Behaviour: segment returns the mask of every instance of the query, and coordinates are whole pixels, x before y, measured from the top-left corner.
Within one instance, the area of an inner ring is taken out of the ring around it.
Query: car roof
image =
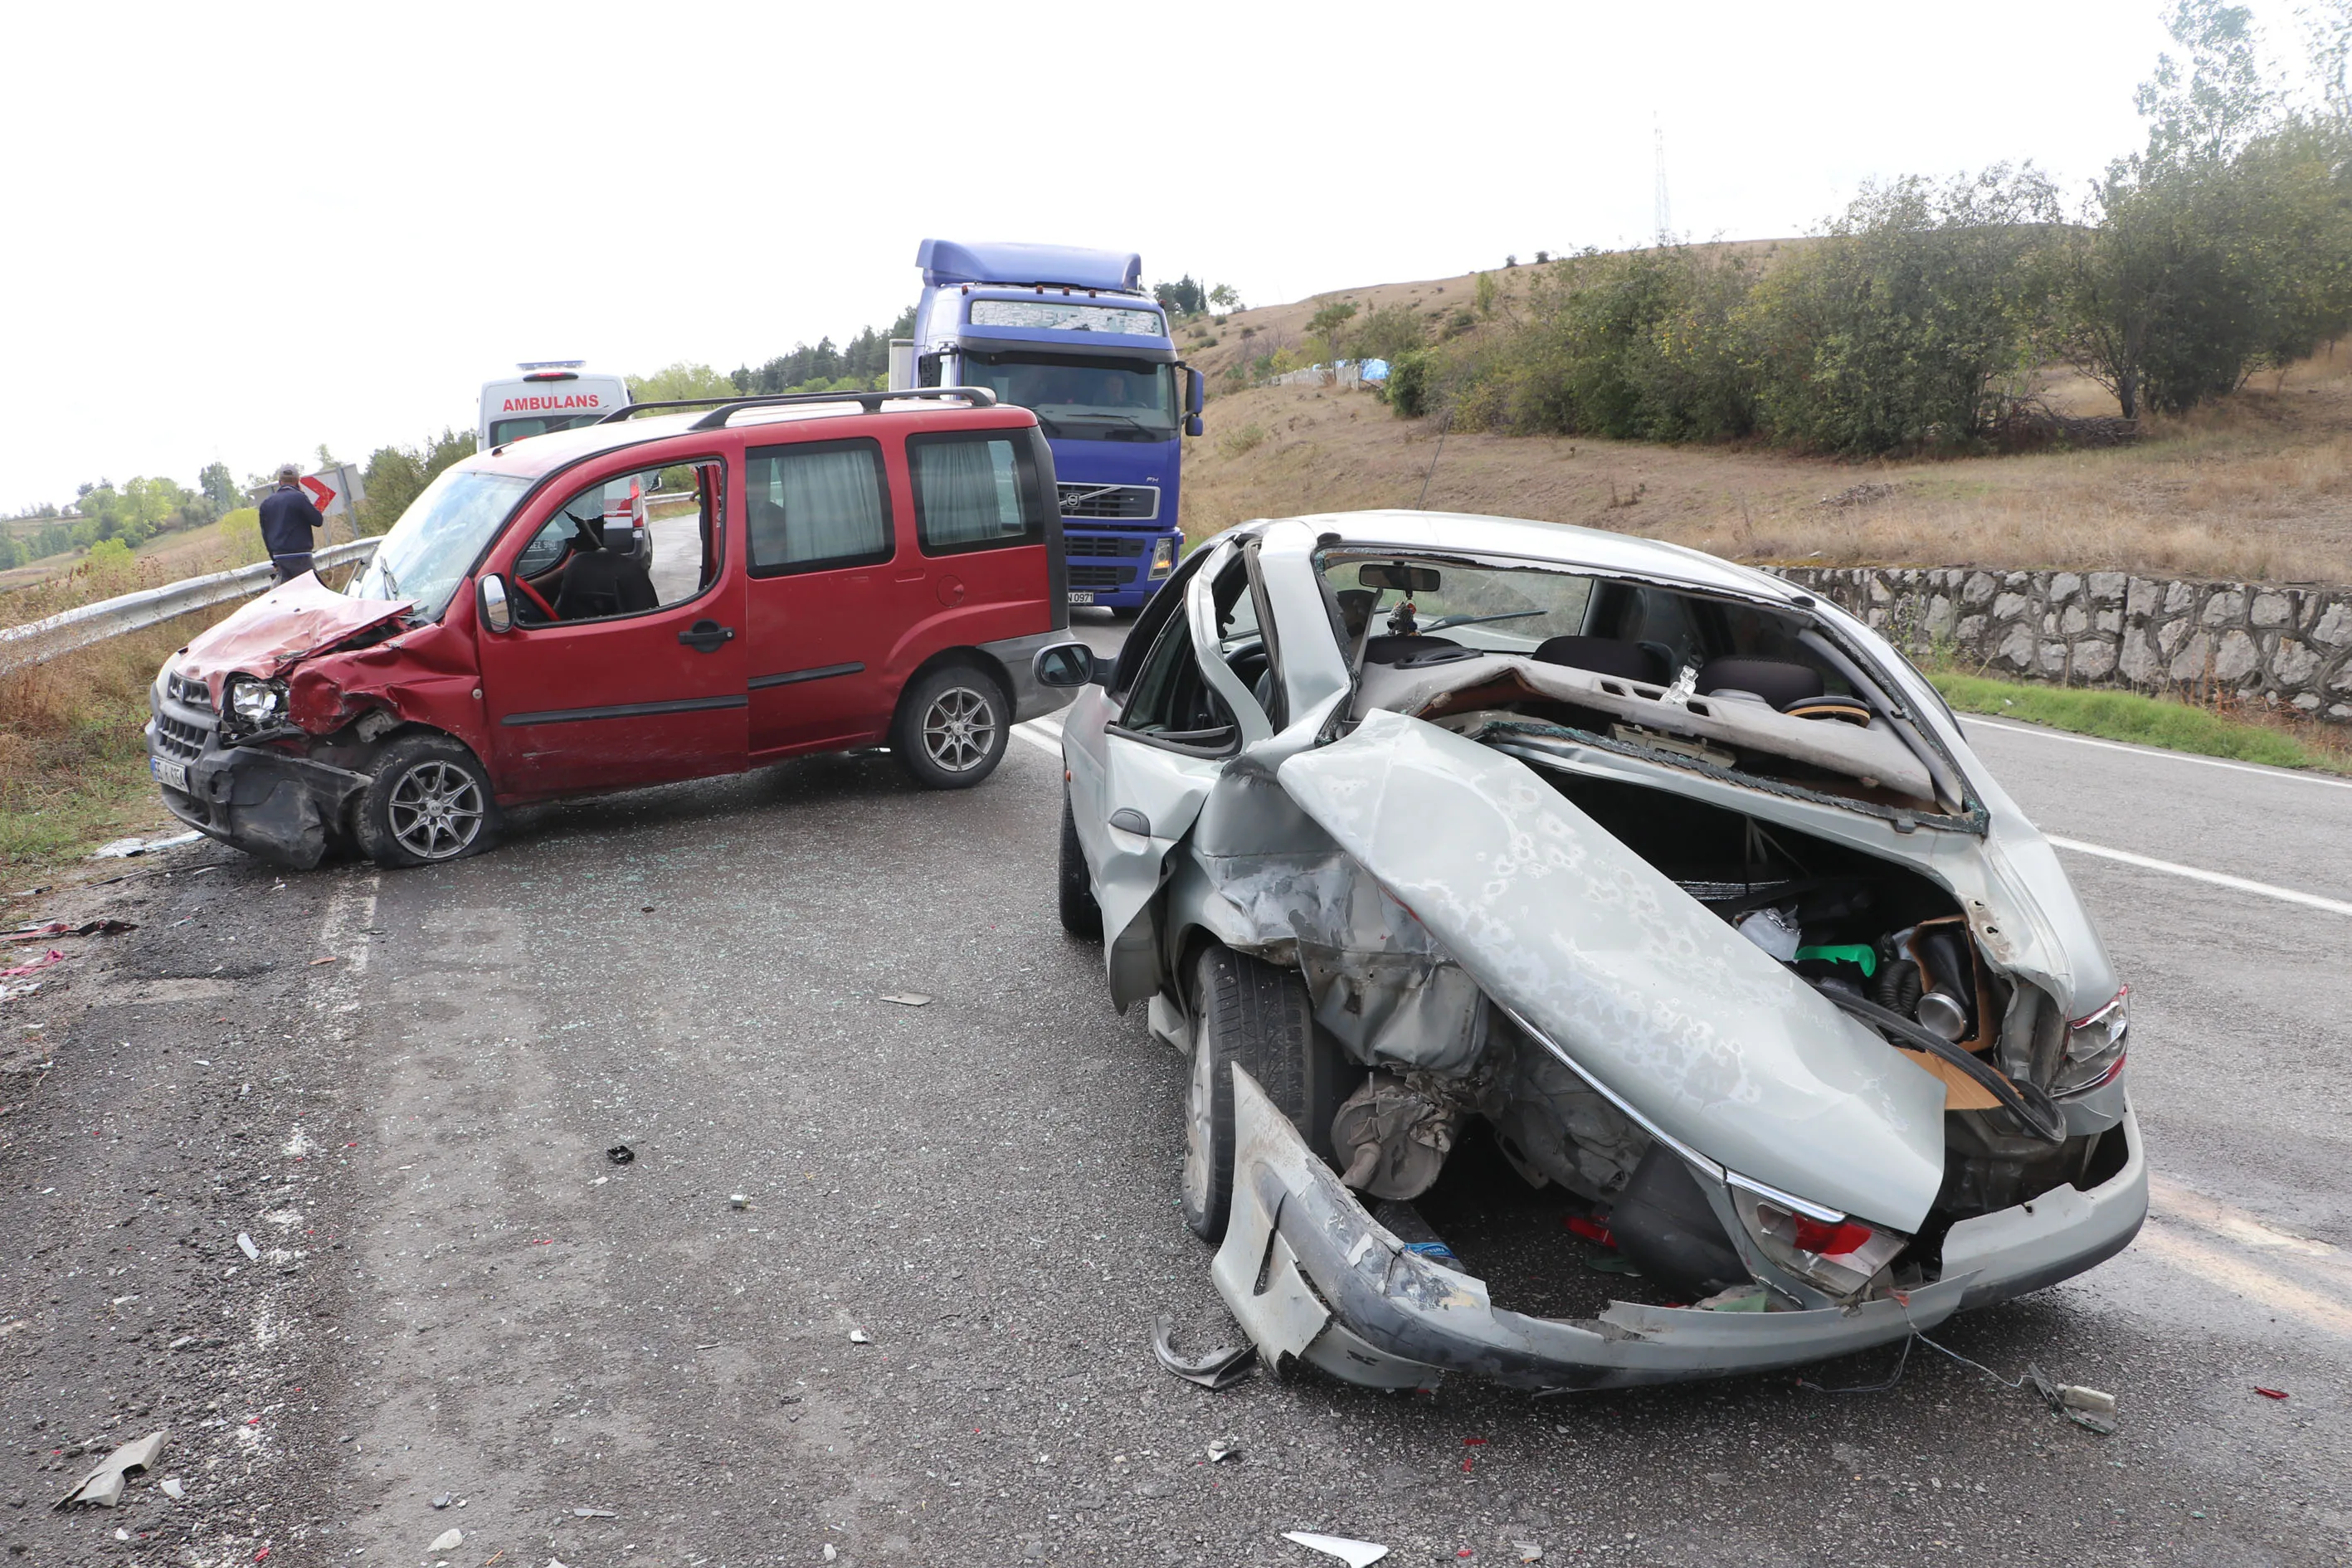
[[[1582,570],[1664,580],[1694,587],[1790,601],[1801,596],[1801,590],[1780,579],[1698,551],[1664,542],[1574,525],[1496,516],[1397,509],[1310,514],[1290,519],[1322,536],[1336,535],[1342,549],[1393,547],[1408,552],[1518,557]]]
[[[991,407],[913,402],[869,415],[856,401],[744,407],[722,430],[695,431],[692,426],[712,410],[698,409],[591,425],[520,439],[465,460],[467,468],[536,479],[590,457],[691,434],[743,436],[779,426],[823,424],[824,438],[919,432],[929,429],[1016,428],[1034,426],[1034,415],[1013,405]]]

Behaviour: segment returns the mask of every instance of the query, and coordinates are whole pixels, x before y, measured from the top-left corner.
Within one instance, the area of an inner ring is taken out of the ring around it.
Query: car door
[[[1139,665],[1119,715],[1105,727],[1097,809],[1076,814],[1080,839],[1102,910],[1113,1001],[1122,1006],[1149,995],[1160,986],[1156,944],[1145,910],[1160,887],[1169,852],[1189,832],[1205,799],[1239,751],[1272,734],[1264,710],[1220,657],[1219,590],[1230,602],[1241,565],[1231,542],[1219,547],[1184,586],[1181,611],[1166,618]]]
[[[617,459],[568,474],[493,551],[489,568],[505,578],[515,623],[506,631],[480,631],[482,698],[507,794],[525,796],[635,785],[742,770],[747,760],[747,700],[740,505],[731,512],[728,462],[709,456],[664,465],[672,476],[690,474],[698,565],[667,561],[658,579],[638,565],[599,559],[604,486],[633,471]]]

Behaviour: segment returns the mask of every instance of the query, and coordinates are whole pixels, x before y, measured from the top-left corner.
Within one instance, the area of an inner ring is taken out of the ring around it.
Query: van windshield
[[[419,619],[437,619],[481,552],[534,481],[526,478],[452,468],[443,471],[408,507],[383,539],[365,570],[352,583],[347,595],[359,599],[410,599]]]

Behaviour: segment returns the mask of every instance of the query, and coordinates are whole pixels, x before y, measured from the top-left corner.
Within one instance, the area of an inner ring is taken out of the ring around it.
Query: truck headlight
[[[288,689],[282,681],[242,676],[230,680],[226,695],[229,714],[236,728],[248,731],[268,728],[282,720],[287,710]]]
[[[1827,1222],[1736,1186],[1729,1191],[1735,1209],[1758,1247],[1783,1268],[1837,1298],[1852,1298],[1877,1279],[1907,1243],[1907,1238],[1849,1216]]]
[[[2121,1072],[2126,1053],[2129,1021],[2129,986],[2125,986],[2107,1003],[2085,1017],[2068,1025],[2064,1059],[2049,1091],[2054,1095],[2077,1094],[2110,1082]]]
[[[1170,575],[1176,562],[1177,540],[1163,536],[1154,541],[1147,580],[1158,580]]]

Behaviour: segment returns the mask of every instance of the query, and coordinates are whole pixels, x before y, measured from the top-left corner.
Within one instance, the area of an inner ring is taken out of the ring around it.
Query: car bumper
[[[1898,1341],[1967,1307],[2038,1288],[2092,1266],[2127,1244],[2147,1207],[2137,1124],[2126,1118],[2129,1153],[2125,1170],[2089,1194],[2065,1187],[2021,1207],[1956,1225],[1947,1244],[1944,1278],[1897,1300],[1875,1300],[1855,1309],[1753,1313],[1614,1303],[1595,1321],[1541,1320],[1494,1307],[1484,1280],[1430,1262],[1377,1224],[1244,1072],[1235,1072],[1235,1152],[1232,1217],[1212,1273],[1221,1296],[1266,1358],[1297,1357],[1350,1383],[1386,1388],[1432,1387],[1449,1370],[1528,1388],[1602,1388],[1757,1373],[1816,1362]]]
[[[980,644],[978,648],[995,661],[1003,672],[1013,709],[1013,721],[1019,724],[1057,710],[1071,701],[1072,692],[1066,689],[1047,687],[1037,682],[1034,676],[1035,655],[1046,647],[1081,641],[1065,629]]]
[[[371,782],[366,775],[266,746],[222,745],[212,714],[158,697],[143,736],[165,807],[190,826],[268,861],[300,870],[314,868],[347,820],[351,800]]]

